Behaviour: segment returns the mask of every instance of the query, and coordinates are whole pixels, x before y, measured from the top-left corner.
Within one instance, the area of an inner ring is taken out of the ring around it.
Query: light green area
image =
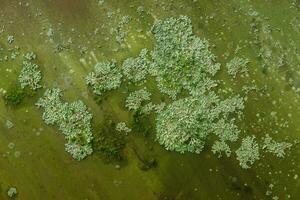
[[[210,41],[212,50],[221,66],[221,71],[216,75],[218,80],[222,80],[218,89],[224,97],[237,93],[248,97],[245,103],[244,118],[239,125],[242,130],[241,137],[255,135],[258,143],[267,133],[278,142],[287,139],[288,143],[300,139],[299,85],[300,77],[299,71],[300,61],[298,49],[300,45],[299,36],[300,31],[299,22],[300,18],[298,1],[245,1],[241,0],[225,1],[200,0],[196,1],[127,1],[105,1],[100,6],[96,0],[82,1],[76,0],[15,1],[3,0],[0,6],[0,49],[0,78],[0,93],[17,83],[22,64],[23,55],[31,51],[38,55],[34,62],[39,65],[43,75],[42,85],[48,88],[57,87],[64,89],[64,100],[72,102],[80,99],[90,108],[89,112],[93,113],[93,125],[103,122],[107,116],[115,122],[124,122],[130,125],[133,114],[127,110],[124,103],[128,93],[138,89],[133,87],[124,87],[106,94],[102,99],[101,104],[97,104],[87,87],[84,78],[94,67],[97,62],[114,59],[120,62],[129,57],[136,57],[143,48],[153,49],[153,37],[149,33],[154,20],[173,16],[186,15],[191,18],[195,34]],[[42,120],[42,112],[34,105],[43,94],[43,88],[33,97],[27,97],[21,105],[16,108],[8,108],[0,98],[0,199],[8,199],[7,192],[9,188],[16,187],[18,192],[16,199],[28,200],[37,199],[62,199],[66,200],[93,199],[117,200],[122,199],[184,199],[270,199],[278,197],[282,199],[298,199],[300,195],[300,184],[298,177],[300,172],[299,145],[295,144],[283,159],[261,151],[261,158],[248,170],[241,169],[237,160],[232,156],[219,158],[212,153],[210,148],[213,144],[208,144],[201,154],[180,154],[164,150],[154,139],[155,134],[152,130],[148,138],[133,132],[128,134],[128,141],[125,151],[127,161],[118,169],[112,164],[105,164],[98,156],[93,155],[80,162],[74,160],[64,149],[64,139],[57,128],[45,125]],[[238,76],[234,79],[227,74],[226,64],[236,56],[249,59],[248,68],[249,77]],[[126,14],[133,18],[128,24],[122,25],[122,30],[128,31],[121,47],[116,40],[116,32],[110,29],[116,28]],[[141,156],[155,157],[159,166],[147,171],[139,170]],[[154,103],[160,102],[165,96],[158,95],[156,85],[150,80],[147,85]],[[137,7],[144,5],[145,13],[137,12]],[[150,115],[148,123],[154,125],[154,116]],[[9,129],[6,125],[8,120],[15,125]],[[8,43],[8,36],[13,36],[13,41]],[[236,150],[240,144],[236,144]]]

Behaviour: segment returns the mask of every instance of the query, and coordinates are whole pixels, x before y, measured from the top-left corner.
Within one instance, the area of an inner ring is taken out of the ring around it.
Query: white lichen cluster
[[[213,153],[218,155],[219,158],[222,157],[223,153],[228,157],[232,156],[231,155],[231,150],[228,144],[224,141],[215,141],[212,147],[212,151]]]
[[[215,75],[220,68],[219,64],[214,62],[216,57],[210,51],[208,42],[197,37],[193,33],[191,21],[187,16],[181,16],[178,18],[169,18],[165,20],[157,20],[152,28],[155,41],[155,46],[152,55],[153,63],[151,67],[151,74],[156,77],[158,87],[161,92],[168,95],[173,99],[175,99],[179,93],[185,90],[189,91],[190,93],[196,89],[199,90],[200,88],[205,89],[215,86],[215,81],[211,80],[210,77]]]
[[[8,44],[12,44],[14,41],[14,36],[13,35],[9,35],[7,38],[7,42]]]
[[[5,127],[8,129],[10,129],[14,127],[13,121],[12,123],[10,120],[6,120]]]
[[[138,57],[134,58],[129,58],[124,61],[122,66],[122,70],[124,75],[127,79],[129,81],[133,83],[136,83],[145,79],[148,73],[149,65],[150,67],[150,62],[147,57],[148,50],[146,49],[142,49]]]
[[[146,105],[142,106],[140,110],[141,114],[143,114],[147,115],[151,113],[156,107],[156,105],[151,102],[147,103]]]
[[[235,142],[238,138],[240,131],[236,124],[233,115],[239,112],[244,108],[243,99],[239,96],[234,97],[221,100],[218,95],[212,92],[208,92],[212,88],[217,86],[217,82],[211,78],[220,70],[220,64],[215,63],[215,57],[210,50],[208,42],[200,39],[193,34],[191,22],[188,17],[182,16],[178,18],[169,18],[165,20],[156,21],[152,29],[156,43],[152,55],[152,62],[150,72],[152,76],[155,76],[159,90],[163,93],[169,95],[172,99],[176,99],[179,93],[185,90],[190,94],[190,96],[173,102],[164,110],[158,115],[156,124],[157,138],[158,142],[164,146],[169,150],[174,150],[182,153],[187,152],[199,153],[203,150],[207,137],[213,134],[219,137],[219,141],[213,147],[214,153],[220,153],[222,149],[228,157],[231,153],[230,147],[224,142]]]
[[[142,18],[145,13],[145,9],[144,6],[140,6],[137,8],[137,12]]]
[[[57,126],[64,136],[67,141],[65,145],[65,150],[72,155],[73,158],[77,160],[81,160],[92,153],[92,144],[91,144],[93,137],[91,129],[91,123],[92,115],[88,112],[85,104],[81,101],[76,101],[71,103],[63,102],[61,99],[62,95],[62,91],[57,88],[46,90],[43,98],[40,98],[36,105],[44,110],[42,117],[46,124],[51,125]]]
[[[125,15],[123,16],[122,16],[118,23],[118,25],[114,28],[111,29],[111,34],[115,35],[115,39],[118,44],[123,48],[126,46],[125,43],[125,38],[127,37],[128,33],[128,31],[126,31],[126,27],[132,19],[129,15]],[[112,17],[109,17],[113,13],[108,13],[108,17],[111,18]]]
[[[21,72],[18,79],[20,84],[22,88],[28,87],[33,90],[36,90],[42,87],[40,84],[41,78],[42,80],[42,75],[38,65],[33,63],[29,61],[23,61],[22,68]]]
[[[18,194],[17,189],[16,187],[10,187],[7,192],[7,196],[10,198],[13,198]]]
[[[125,122],[121,122],[116,125],[116,130],[119,132],[123,132],[127,134],[127,133],[131,132],[131,129],[127,127],[126,123]]]
[[[177,18],[172,17],[162,20],[156,20],[151,31],[154,37],[154,49],[149,52],[144,48],[136,58],[129,58],[124,61],[120,71],[116,66],[109,63],[99,65],[97,72],[92,72],[87,78],[87,84],[92,86],[94,93],[98,94],[119,87],[122,81],[136,84],[146,79],[148,74],[154,77],[159,91],[163,94],[169,95],[171,101],[169,105],[165,106],[165,103],[157,104],[151,102],[150,93],[145,89],[138,90],[130,94],[125,101],[125,107],[132,111],[138,111],[142,114],[149,114],[154,111],[158,114],[156,118],[156,140],[167,149],[183,153],[187,152],[200,153],[203,149],[209,136],[217,137],[212,146],[212,152],[220,157],[223,155],[229,157],[232,153],[229,143],[238,141],[240,131],[236,121],[242,119],[242,111],[244,108],[244,98],[238,95],[226,98],[222,98],[216,93],[212,89],[220,83],[213,78],[220,69],[220,65],[211,51],[208,42],[199,38],[193,34],[191,20],[185,16],[181,16]],[[247,170],[259,157],[259,148],[254,136],[246,136],[242,141],[241,145],[235,152],[241,167]],[[233,77],[242,76],[248,76],[248,69],[249,59],[239,57],[235,57],[226,64],[228,74]],[[272,140],[266,139],[266,143],[263,148],[269,152],[274,153],[279,157],[284,156],[284,150],[290,148],[289,143],[275,143]],[[108,70],[102,70],[104,65],[109,65]],[[243,88],[245,92],[254,88]]]
[[[148,115],[152,113],[153,112],[158,113],[162,112],[165,107],[166,104],[165,103],[155,104],[151,102],[148,103],[141,107],[139,111],[140,111],[141,114]]]
[[[248,75],[248,64],[250,61],[248,59],[239,57],[234,57],[233,59],[229,61],[226,65],[228,74],[234,78],[239,74],[242,75]]]
[[[36,55],[34,52],[29,52],[25,54],[24,57],[26,60],[30,61],[35,60],[37,56]]]
[[[129,109],[129,110],[136,111],[141,107],[143,103],[150,100],[151,93],[146,90],[146,88],[142,88],[144,89],[140,89],[129,94],[129,95],[126,99],[125,103],[125,107]]]
[[[287,142],[277,142],[267,134],[263,140],[263,145],[262,149],[269,153],[271,153],[275,155],[275,156],[280,158],[284,158],[286,154],[286,150],[289,150],[292,146],[292,144]]]
[[[237,159],[238,160],[240,165],[243,169],[247,169],[251,167],[254,163],[256,161],[260,159],[259,147],[258,144],[255,139],[255,136],[248,136],[244,138],[243,139],[241,145],[236,151]]]
[[[89,74],[86,78],[86,84],[92,87],[94,93],[98,95],[100,95],[105,92],[111,90],[116,89],[121,85],[122,77],[123,76],[120,69],[117,67],[117,63],[113,60],[114,61],[106,61],[97,63],[94,68],[94,71]]]
[[[156,125],[157,139],[159,143],[169,150],[173,150],[182,153],[188,152],[199,153],[203,150],[207,137],[212,134],[217,135],[222,142],[228,141],[235,142],[238,138],[239,130],[234,122],[234,118],[230,118],[229,115],[243,109],[245,105],[241,104],[239,98],[232,98],[234,102],[238,100],[239,103],[233,104],[227,100],[221,101],[215,93],[211,92],[212,93],[188,97],[175,101],[166,107],[167,108],[158,115]],[[229,106],[232,109],[228,109]]]

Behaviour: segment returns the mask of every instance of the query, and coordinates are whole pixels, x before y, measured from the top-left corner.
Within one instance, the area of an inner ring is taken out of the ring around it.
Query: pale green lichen
[[[189,97],[175,101],[172,103],[163,111],[158,115],[156,124],[157,138],[158,142],[164,146],[169,150],[174,150],[182,153],[187,152],[200,153],[204,146],[207,138],[211,133],[219,136],[222,141],[236,141],[240,132],[234,123],[234,120],[229,118],[228,115],[242,108],[232,104],[227,104],[233,108],[231,109],[223,109],[227,107],[224,101],[220,101],[219,97],[215,93],[211,92],[212,93]]]
[[[10,120],[6,120],[5,127],[8,129],[10,129],[14,127],[14,125]]]
[[[292,144],[291,143],[283,142],[277,142],[273,139],[267,134],[263,140],[263,145],[262,149],[269,153],[271,153],[275,155],[275,156],[280,158],[284,158],[286,154],[286,150],[289,150],[292,146]]]
[[[131,129],[127,127],[126,123],[124,122],[119,122],[116,126],[116,130],[119,132],[125,132],[126,134],[132,131],[131,130]]]
[[[23,61],[22,69],[18,79],[20,83],[22,88],[28,87],[33,90],[36,90],[42,87],[40,83],[41,79],[42,79],[42,75],[38,65],[30,62],[28,61]]]
[[[244,138],[243,139],[241,145],[236,151],[237,159],[239,162],[240,166],[244,169],[246,169],[251,168],[251,167],[255,162],[256,161],[260,159],[259,147],[255,139],[255,136],[248,136]]]
[[[199,153],[203,150],[206,141],[209,136],[214,135],[218,137],[218,141],[213,145],[213,152],[219,154],[224,152],[226,156],[230,156],[231,151],[227,142],[234,142],[238,140],[238,135],[241,132],[236,124],[237,119],[241,118],[242,111],[244,108],[244,99],[238,95],[223,99],[211,90],[218,85],[218,81],[212,79],[220,69],[220,64],[215,62],[216,58],[210,49],[208,42],[199,38],[193,34],[191,20],[185,16],[181,16],[177,18],[170,18],[155,21],[151,31],[154,37],[154,50],[149,53],[146,49],[141,50],[140,54],[135,58],[129,58],[124,61],[122,67],[122,71],[125,81],[132,83],[137,83],[146,79],[148,73],[155,78],[158,90],[162,93],[168,95],[173,101],[165,109],[165,103],[157,104],[152,104],[150,96],[152,95],[145,89],[140,89],[134,92],[130,93],[125,102],[125,107],[140,114],[149,114],[154,111],[158,114],[156,121],[156,140],[167,149],[176,151],[182,153],[188,152]],[[122,76],[116,66],[107,62],[98,66],[98,73],[92,72],[87,78],[87,84],[92,86],[94,93],[99,94],[107,90],[111,90],[117,88],[121,83]],[[114,87],[109,87],[105,90],[105,85],[117,82]],[[113,67],[107,67],[108,71],[102,74],[102,68],[107,65]],[[183,95],[182,99],[176,100],[179,95]],[[242,69],[240,73],[246,73]],[[124,24],[128,23],[125,19]]]
[[[233,59],[229,61],[226,65],[228,74],[235,78],[238,74],[245,75],[247,76],[248,74],[248,63],[251,62],[247,59],[246,58],[234,57]]]
[[[215,63],[215,57],[210,51],[208,42],[197,37],[193,33],[191,21],[187,16],[181,16],[178,18],[169,18],[165,20],[157,20],[152,28],[155,41],[155,46],[152,55],[153,63],[150,70],[152,75],[156,76],[156,81],[161,92],[167,94],[174,100],[180,92],[185,89],[191,92],[196,88],[200,88],[204,86],[207,79],[210,80],[209,76],[214,76],[220,68],[220,65]]]
[[[210,126],[209,122],[205,117],[205,115],[201,115],[197,104],[197,100],[193,98],[184,98],[176,101],[169,105],[163,112],[158,115],[156,125],[156,130],[157,134],[156,137],[159,143],[165,147],[168,150],[176,151],[182,153],[188,152],[199,153],[202,151],[205,144],[205,142],[210,130]]]
[[[151,93],[146,90],[146,88],[144,88],[139,90],[138,90],[131,93],[129,95],[126,99],[125,106],[126,107],[130,110],[136,111],[141,107],[143,103],[150,100]]]
[[[7,42],[8,44],[12,44],[14,41],[14,36],[10,35],[7,37]]]
[[[37,56],[36,55],[34,52],[29,52],[25,54],[24,57],[26,60],[30,61],[35,60]]]
[[[116,61],[112,60],[114,61],[106,61],[97,63],[94,68],[94,71],[89,74],[86,78],[86,84],[92,87],[94,93],[98,95],[100,95],[105,92],[108,91],[118,88],[121,84],[122,80],[122,75],[120,70],[117,66]]]
[[[148,74],[148,69],[150,65],[150,62],[147,57],[147,49],[142,49],[138,57],[134,58],[129,58],[124,61],[122,67],[123,74],[124,74],[128,81],[135,83],[136,83],[145,79],[147,74]]]
[[[18,193],[17,190],[18,189],[14,187],[10,187],[7,192],[7,196],[10,198],[14,198]]]
[[[218,154],[219,159],[221,156],[222,158],[222,153],[223,153],[228,157],[232,156],[231,155],[231,150],[228,144],[227,144],[223,141],[215,141],[215,142],[212,147],[212,151],[214,154]]]
[[[82,101],[77,101],[70,103],[65,103],[61,101],[62,91],[57,88],[52,89],[48,89],[45,93],[43,98],[40,98],[36,105],[44,109],[43,115],[43,119],[46,124],[52,125],[56,125],[63,134],[67,142],[65,146],[65,150],[71,154],[73,158],[77,160],[81,160],[92,153],[92,144],[91,144],[93,137],[91,129],[91,123],[92,115],[87,111],[87,107],[85,105]]]

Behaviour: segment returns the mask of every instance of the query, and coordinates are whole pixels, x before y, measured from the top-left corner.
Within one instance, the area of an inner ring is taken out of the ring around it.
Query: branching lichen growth
[[[244,107],[240,105],[236,106],[229,104],[224,105],[226,101],[220,101],[218,96],[214,93],[212,93],[189,97],[175,101],[172,103],[163,111],[158,115],[156,124],[157,138],[158,142],[164,146],[169,150],[174,150],[182,153],[187,152],[200,153],[205,145],[205,141],[210,134],[215,134],[223,141],[237,141],[239,130],[234,123],[234,119],[228,120],[227,114],[228,115]],[[229,105],[231,109],[225,109]]]
[[[115,61],[103,61],[105,62],[100,62],[95,65],[94,71],[89,74],[86,78],[86,84],[92,87],[93,91],[95,94],[100,95],[104,92],[112,90],[118,88],[121,84],[122,75],[120,70],[117,66]]]
[[[230,62],[226,64],[228,74],[232,76],[234,78],[238,75],[236,74],[246,75],[247,77],[248,73],[248,69],[247,64],[248,66],[249,60],[247,59],[238,57],[234,57]]]
[[[92,153],[92,147],[91,143],[93,138],[91,130],[91,123],[92,115],[87,111],[87,107],[85,105],[82,101],[78,101],[70,103],[65,103],[61,101],[62,93],[60,89],[55,88],[53,89],[49,89],[45,92],[44,97],[39,100],[36,105],[44,109],[43,115],[43,119],[47,125],[56,125],[63,134],[67,142],[65,146],[65,150],[71,154],[73,158],[77,160],[81,160]]]
[[[40,82],[42,78],[41,71],[39,70],[39,66],[35,64],[28,61],[23,61],[22,69],[20,74],[19,77],[19,81],[21,85],[22,88],[28,87],[33,90],[36,90],[42,87],[40,84]]]
[[[259,147],[255,139],[255,136],[246,136],[242,141],[242,143],[238,150],[236,151],[237,159],[240,163],[240,165],[243,169],[247,169],[251,167],[254,163],[256,161],[260,159]]]
[[[222,98],[212,90],[220,83],[214,77],[220,68],[220,64],[216,62],[216,56],[211,52],[209,44],[205,39],[201,39],[194,35],[190,19],[184,15],[177,18],[170,18],[155,21],[151,31],[154,37],[154,49],[148,54],[147,49],[142,49],[139,55],[135,58],[129,58],[124,61],[120,71],[114,62],[103,62],[96,65],[94,72],[90,73],[86,79],[87,84],[93,88],[94,93],[99,94],[119,87],[123,77],[125,81],[135,84],[147,79],[147,73],[155,78],[158,90],[163,94],[168,95],[172,101],[165,107],[165,103],[157,104],[151,102],[150,93],[145,89],[141,89],[129,94],[125,102],[125,107],[135,112],[133,132],[149,133],[149,128],[139,127],[139,115],[144,116],[154,111],[158,114],[156,118],[156,140],[167,149],[183,153],[187,152],[200,153],[203,149],[207,139],[211,136],[218,136],[212,147],[212,152],[220,157],[225,154],[228,158],[231,154],[229,142],[236,142],[241,131],[235,122],[243,118],[244,98],[238,95]],[[259,148],[254,136],[247,136],[242,141],[241,147],[235,151],[241,167],[245,169],[250,168],[253,163],[259,159]],[[248,69],[249,59],[235,57],[226,64],[228,74],[233,77],[239,76],[248,76]],[[290,148],[290,143],[277,143],[267,138],[263,149],[275,154],[279,157],[284,157],[284,150]],[[120,131],[126,128],[125,124],[120,123],[116,129]],[[125,19],[124,24],[129,23]]]
[[[144,88],[131,93],[129,95],[127,98],[125,104],[126,102],[125,107],[126,107],[130,110],[136,111],[141,107],[143,102],[151,100],[150,99],[151,93],[150,93]]]
[[[132,131],[131,130],[131,129],[127,127],[126,123],[125,122],[121,122],[117,124],[116,127],[116,131],[121,132],[125,132],[126,134]]]
[[[25,54],[24,58],[29,61],[35,60],[36,58],[36,54],[33,52],[29,52]]]
[[[191,20],[185,16],[181,16],[178,18],[169,18],[165,20],[160,20],[156,21],[152,29],[152,31],[156,43],[153,53],[152,51],[153,63],[151,69],[151,74],[155,76],[160,91],[168,95],[173,99],[184,89],[192,92],[195,88],[200,89],[198,88],[208,89],[207,82],[211,87],[215,86],[215,82],[208,77],[215,75],[220,68],[220,65],[215,63],[215,57],[209,49],[209,45],[206,40],[202,40],[194,35],[192,29]]]
[[[280,158],[284,158],[286,153],[285,151],[291,148],[292,146],[292,144],[291,143],[283,142],[277,142],[271,138],[267,133],[266,136],[263,141],[263,145],[262,150],[263,148],[266,152],[271,153]]]
[[[182,153],[188,152],[199,153],[201,152],[205,144],[205,141],[208,135],[210,126],[209,121],[205,117],[205,115],[201,115],[197,104],[197,100],[192,98],[185,98],[174,102],[167,107],[165,111],[158,115],[156,125],[157,136],[156,137],[159,143],[164,146],[168,150],[173,150]]]
[[[231,150],[228,144],[227,144],[223,141],[215,141],[215,142],[212,147],[212,151],[214,154],[218,154],[219,159],[221,156],[222,158],[222,153],[223,153],[228,157],[232,156],[231,155]]]
[[[148,74],[148,69],[150,65],[150,62],[147,57],[147,49],[142,49],[138,57],[136,58],[129,58],[124,61],[122,67],[123,73],[128,80],[129,81],[135,83],[136,83],[145,79],[147,74]]]

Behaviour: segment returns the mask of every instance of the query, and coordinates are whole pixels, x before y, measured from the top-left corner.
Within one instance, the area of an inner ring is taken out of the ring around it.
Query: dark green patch
[[[3,97],[6,105],[13,107],[15,107],[21,104],[24,99],[26,95],[26,93],[24,89],[23,89],[19,86],[14,86],[10,88],[9,88],[6,93]]]
[[[124,149],[126,145],[126,140],[124,136],[120,133],[115,130],[115,123],[109,120],[107,120],[104,126],[102,124],[97,126],[95,129],[94,134],[93,147],[94,153],[100,156],[104,161],[108,163],[125,161],[126,159],[124,152]]]

